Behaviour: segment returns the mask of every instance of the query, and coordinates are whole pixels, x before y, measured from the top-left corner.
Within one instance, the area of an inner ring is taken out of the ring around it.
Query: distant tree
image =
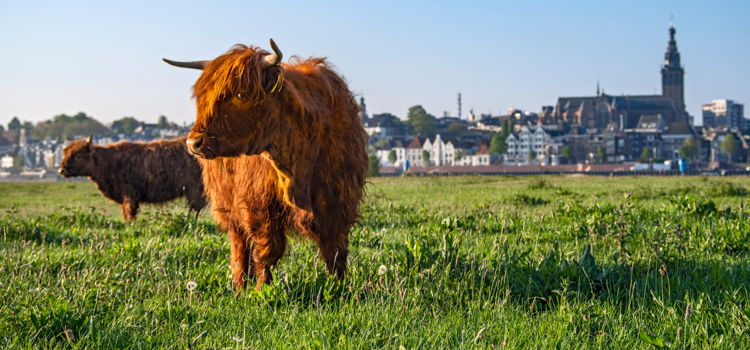
[[[572,152],[572,148],[568,145],[561,147],[561,154],[560,152],[561,157],[565,159],[566,161],[570,161],[573,157]]]
[[[606,161],[606,150],[602,145],[598,145],[597,148],[597,155],[600,162],[605,163]]]
[[[21,128],[25,130],[28,135],[30,135],[34,127],[34,125],[32,122],[28,121],[24,121]]]
[[[72,116],[64,114],[57,115],[51,120],[43,122],[37,124],[32,131],[32,136],[37,139],[43,139],[49,137],[55,139],[70,139],[76,137],[84,137],[90,135],[108,136],[112,134],[111,130],[96,120],[82,112]]]
[[[391,164],[395,164],[397,160],[397,155],[395,150],[390,150],[388,154],[388,160]]]
[[[646,162],[644,161],[648,161],[651,157],[651,155],[649,149],[646,147],[645,146],[642,150],[640,157],[640,160]]]
[[[425,166],[426,165],[430,165],[430,154],[427,150],[423,150],[422,153],[422,160]]]
[[[409,108],[407,116],[407,122],[411,127],[411,128],[416,135],[426,137],[430,137],[434,136],[437,125],[435,117],[427,113],[425,109],[420,105],[416,105]]]
[[[507,136],[503,136],[502,133],[495,133],[492,137],[490,141],[490,145],[489,150],[490,154],[497,155],[506,153],[508,148],[507,144],[505,140]]]
[[[458,122],[452,122],[448,127],[448,131],[454,133],[458,135],[462,135],[467,133],[468,132],[468,128],[467,127],[464,123]]]
[[[721,150],[729,156],[729,161],[732,162],[734,157],[739,150],[739,144],[734,134],[730,133],[725,135],[723,140],[720,145]]]
[[[682,158],[691,159],[695,157],[698,151],[696,139],[692,137],[688,137],[683,143],[683,144],[679,149],[680,155]]]
[[[529,160],[535,160],[537,157],[537,153],[532,149],[530,149],[528,155]]]
[[[458,150],[456,150],[454,154],[454,161],[460,161],[462,159],[463,155],[462,151]]]
[[[506,119],[501,122],[501,131],[502,135],[506,137],[513,132],[515,122],[511,119]]]
[[[8,124],[8,129],[9,131],[13,131],[18,130],[22,128],[22,124],[18,118],[19,117],[14,116]]]
[[[374,151],[370,150],[369,152],[368,150],[368,158],[369,164],[368,171],[368,175],[372,177],[377,176],[379,175],[380,167],[380,163],[379,159]]]
[[[2,125],[0,125],[0,133],[4,132],[5,131],[5,127]]]
[[[23,169],[25,165],[25,161],[24,156],[19,153],[17,153],[13,158],[13,168],[18,169],[16,170],[21,170]]]
[[[389,140],[386,138],[380,138],[376,144],[377,147],[382,148],[383,148],[389,145]]]
[[[158,119],[158,127],[162,129],[166,129],[169,128],[169,122],[166,116],[162,115],[160,115]]]
[[[116,134],[128,135],[132,135],[135,131],[141,124],[138,120],[133,117],[127,116],[114,121],[111,126],[111,127]]]
[[[158,127],[161,129],[174,129],[178,128],[178,124],[169,121],[166,116],[162,115],[160,115],[158,119]]]
[[[422,105],[414,105],[409,108],[407,114],[407,123],[412,123],[413,119],[417,116],[420,115],[424,115],[428,114]]]

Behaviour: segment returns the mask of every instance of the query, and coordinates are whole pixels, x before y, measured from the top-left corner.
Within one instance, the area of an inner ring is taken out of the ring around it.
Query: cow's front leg
[[[324,241],[321,239],[319,246],[321,256],[325,262],[328,272],[341,280],[344,276],[347,270],[348,248],[348,237],[345,233],[334,237],[329,237]]]
[[[254,240],[253,255],[253,260],[255,269],[255,273],[257,277],[256,290],[259,291],[264,283],[270,283],[272,280],[271,267],[275,266],[278,261],[282,257],[287,245],[287,239],[285,235],[284,228],[277,222],[268,222],[268,230],[259,231]]]
[[[130,197],[124,197],[123,201],[121,204],[121,208],[123,219],[126,221],[134,221],[136,217],[139,207],[139,202],[134,199]]]
[[[248,273],[250,250],[253,246],[247,242],[246,238],[241,231],[231,227],[228,231],[228,237],[230,241],[230,268],[233,282],[237,291],[244,289]]]

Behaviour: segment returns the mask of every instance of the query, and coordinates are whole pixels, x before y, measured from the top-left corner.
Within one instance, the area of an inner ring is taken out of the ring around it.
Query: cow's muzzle
[[[205,134],[197,137],[188,137],[186,140],[186,146],[189,152],[197,156],[204,158],[210,159],[215,157],[211,152],[205,141]]]

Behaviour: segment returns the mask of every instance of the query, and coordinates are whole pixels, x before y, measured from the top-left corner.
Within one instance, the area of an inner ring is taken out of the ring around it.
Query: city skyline
[[[554,105],[558,97],[593,95],[598,83],[608,95],[661,94],[659,71],[668,38],[669,21],[672,14],[685,70],[685,99],[688,112],[700,122],[702,105],[722,97],[746,104],[750,98],[750,89],[739,80],[750,75],[748,46],[739,45],[750,31],[746,20],[750,6],[741,2],[725,2],[721,8],[733,11],[716,11],[717,5],[675,2],[653,4],[645,2],[606,4],[575,2],[564,5],[540,2],[504,5],[476,3],[463,6],[422,2],[406,4],[366,5],[337,2],[314,5],[300,3],[282,8],[279,4],[248,5],[228,2],[205,9],[199,2],[173,8],[163,4],[138,3],[123,5],[88,3],[34,5],[9,3],[0,5],[0,43],[5,49],[5,64],[0,70],[4,82],[0,83],[0,121],[4,126],[13,116],[36,122],[63,113],[72,114],[82,111],[106,123],[126,115],[154,122],[160,113],[180,123],[193,121],[194,107],[189,91],[198,73],[173,69],[161,62],[161,56],[181,60],[214,58],[235,43],[246,43],[266,47],[269,36],[276,40],[286,56],[327,56],[349,82],[354,92],[366,98],[369,114],[389,112],[404,118],[408,107],[420,103],[433,115],[456,114],[456,93],[463,93],[463,118],[472,108],[475,113],[502,113],[510,107],[539,112],[542,105]]]

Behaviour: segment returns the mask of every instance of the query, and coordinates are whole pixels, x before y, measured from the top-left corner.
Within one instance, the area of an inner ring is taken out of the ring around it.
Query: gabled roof
[[[690,135],[694,134],[690,127],[688,122],[672,122],[667,128],[663,134],[670,135]]]
[[[412,139],[409,143],[406,148],[409,149],[421,149],[423,145],[426,138],[417,136]]]
[[[672,99],[661,95],[634,95],[630,96],[627,95],[623,96],[619,96],[615,101],[613,97],[614,109],[621,110],[629,110],[633,111],[640,110],[656,110],[660,109],[669,110],[675,110],[677,109]]]
[[[583,108],[585,102],[589,102],[589,104],[593,106],[593,102],[599,97],[559,97],[558,102],[556,107],[560,113],[569,112],[574,112],[579,110]]]
[[[661,95],[627,95],[615,96],[603,94],[599,96],[577,97],[560,97],[556,107],[559,112],[573,112],[594,106],[596,102],[605,102],[617,110],[629,110],[633,111],[644,110],[656,110],[661,109],[672,110],[676,110],[677,108],[672,99]]]

